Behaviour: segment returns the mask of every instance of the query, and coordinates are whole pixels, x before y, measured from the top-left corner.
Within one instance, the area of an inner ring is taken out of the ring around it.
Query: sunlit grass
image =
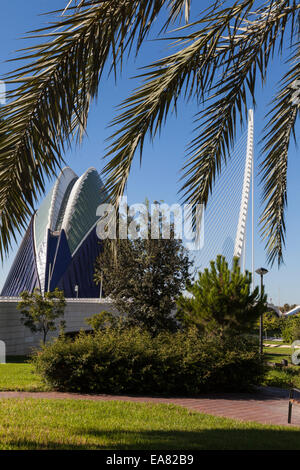
[[[288,361],[289,367],[284,367],[280,368],[278,367],[269,369],[266,374],[262,385],[269,386],[278,387],[287,389],[291,387],[300,387],[300,366],[296,366],[292,365],[291,360],[291,356],[293,352],[292,348],[264,347],[264,357],[266,362],[273,363],[280,363],[284,359]]]
[[[271,344],[278,345],[282,345],[287,344],[284,341],[280,340],[269,340],[266,338],[264,338],[264,344]]]
[[[300,429],[272,426],[266,426],[254,423],[245,423],[229,419],[205,415],[172,405],[159,405],[112,401],[108,402],[99,402],[84,400],[1,399],[0,404],[0,449],[128,449],[273,449],[300,449]]]
[[[283,348],[281,349],[269,347],[270,348],[264,348],[264,354],[267,361],[272,362],[280,362],[284,359],[286,359],[291,365],[291,358],[292,352],[293,352],[291,348]]]
[[[18,391],[41,391],[46,390],[46,386],[43,384],[42,380],[34,371],[33,365],[27,362],[27,357],[17,356],[15,357],[7,357],[7,364],[0,364],[0,391],[9,391],[13,390]]]

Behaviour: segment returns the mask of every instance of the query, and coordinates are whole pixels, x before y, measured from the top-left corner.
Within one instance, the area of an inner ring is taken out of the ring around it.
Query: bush
[[[294,341],[300,339],[300,317],[298,316],[291,316],[286,318],[282,324],[282,329],[281,331],[283,340],[286,342],[291,344]]]
[[[195,329],[183,332],[161,334],[153,339],[148,332],[135,328],[124,330],[108,329],[104,331],[97,331],[93,336],[82,333],[73,341],[65,337],[45,346],[34,356],[33,361],[37,370],[48,384],[58,390],[85,393],[115,393],[196,395],[203,392],[238,391],[250,390],[253,385],[260,383],[263,372],[263,366],[253,345],[243,338],[233,338],[229,341],[223,340],[219,342],[210,338],[199,338]]]
[[[274,387],[285,388],[285,389],[293,387],[300,388],[300,380],[299,371],[293,367],[281,368],[275,367],[277,368],[270,368],[267,372],[265,376],[262,384],[265,386]]]

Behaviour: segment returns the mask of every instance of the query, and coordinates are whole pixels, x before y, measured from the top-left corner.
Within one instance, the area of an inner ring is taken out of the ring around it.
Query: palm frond
[[[206,109],[197,116],[199,136],[192,141],[190,148],[190,157],[185,167],[185,182],[182,188],[186,202],[192,205],[202,203],[206,204],[213,185],[216,172],[219,172],[229,155],[234,142],[238,116],[242,124],[247,114],[247,100],[249,96],[254,100],[257,74],[264,83],[266,77],[269,60],[274,52],[276,43],[280,49],[285,33],[287,21],[294,23],[295,13],[300,6],[286,0],[269,3],[252,13],[253,1],[237,2],[233,7],[208,13],[196,23],[201,25],[201,29],[177,40],[177,44],[188,44],[184,49],[150,66],[151,71],[143,75],[146,83],[123,103],[122,114],[112,122],[118,129],[112,136],[113,142],[105,156],[110,158],[103,171],[106,178],[106,183],[113,200],[117,202],[124,190],[135,153],[139,150],[141,159],[144,141],[147,133],[151,139],[160,130],[172,108],[176,110],[176,104],[180,93],[187,98],[196,97],[199,101],[205,100]]]
[[[232,28],[231,21],[238,15],[245,11],[249,12],[253,4],[253,0],[245,0],[231,8],[227,8],[216,13],[213,9],[202,20],[204,24],[200,31],[182,39],[184,43],[189,43],[185,48],[174,54],[153,64],[149,67],[151,71],[141,75],[146,83],[124,102],[121,108],[124,112],[112,122],[119,129],[110,137],[113,141],[105,157],[111,157],[103,171],[106,178],[106,185],[112,200],[116,202],[123,192],[125,187],[135,153],[139,148],[141,157],[145,138],[148,133],[151,139],[161,129],[172,107],[176,110],[176,102],[181,93],[188,99],[196,96],[199,100],[204,97],[204,93],[211,84],[218,69],[225,61],[226,56],[231,47],[223,36]],[[234,26],[237,32],[239,23]],[[213,21],[214,27],[210,26]]]
[[[21,59],[26,60],[26,65],[21,66],[8,76],[6,82],[18,86],[8,93],[8,104],[0,109],[0,257],[7,253],[12,237],[24,227],[28,217],[32,212],[36,200],[40,193],[44,192],[46,177],[51,177],[62,162],[65,146],[69,146],[72,138],[76,137],[80,140],[85,130],[90,103],[92,99],[97,97],[99,82],[106,63],[111,58],[115,72],[123,57],[125,51],[130,49],[135,44],[139,47],[157,16],[166,3],[171,5],[170,17],[177,15],[181,7],[190,7],[186,2],[175,1],[167,0],[82,0],[76,5],[67,5],[68,9],[57,12],[65,14],[49,26],[32,32],[32,37],[39,37],[43,43],[22,51]]]
[[[261,164],[262,182],[264,186],[263,193],[264,210],[261,219],[263,238],[267,240],[266,245],[268,260],[272,265],[276,259],[279,265],[283,262],[283,248],[285,244],[285,211],[287,203],[287,179],[288,151],[291,137],[294,133],[296,121],[300,111],[300,94],[299,90],[300,78],[300,49],[299,44],[296,47],[297,51],[290,60],[292,65],[289,71],[283,78],[281,82],[281,88],[274,101],[274,105],[269,115],[269,121],[266,128],[266,133],[264,140],[263,154],[266,156]]]
[[[12,238],[25,224],[39,195],[45,189],[45,178],[51,177],[61,164],[65,147],[70,145],[73,138],[80,140],[84,134],[91,100],[97,97],[100,81],[105,65],[111,60],[111,69],[116,75],[125,54],[134,48],[138,51],[157,16],[165,6],[169,10],[163,30],[183,16],[188,20],[191,0],[78,0],[75,5],[67,1],[67,9],[56,12],[63,16],[49,26],[33,32],[33,37],[41,37],[42,44],[25,49],[21,58],[27,63],[15,70],[7,79],[17,86],[8,94],[9,102],[0,111],[0,258],[7,252]],[[176,45],[181,50],[149,66],[143,76],[144,84],[123,105],[121,115],[112,122],[117,128],[107,154],[110,160],[103,169],[113,201],[122,195],[136,151],[140,150],[141,159],[145,136],[153,138],[161,129],[170,111],[175,110],[179,96],[194,98],[207,107],[196,116],[198,134],[189,147],[189,159],[185,167],[184,195],[189,203],[207,202],[216,174],[226,162],[235,138],[237,118],[243,123],[249,98],[254,101],[257,76],[264,82],[267,75],[268,65],[277,45],[283,51],[287,31],[292,43],[299,32],[299,4],[294,0],[270,0],[252,12],[255,0],[236,1],[231,7],[224,7],[222,0],[215,0],[196,23],[177,29]],[[264,229],[271,261],[282,256],[281,243],[284,239],[284,227],[285,186],[276,180],[285,173],[284,160],[298,111],[292,105],[288,116],[288,99],[283,90],[276,100],[274,111],[274,121],[270,121],[265,150],[268,154],[264,163],[265,202]],[[286,141],[280,164],[276,145],[271,146],[277,135],[285,136]],[[285,78],[289,81],[296,72],[292,67],[293,72]],[[274,177],[267,177],[271,167]],[[187,33],[190,26],[194,32]]]
[[[196,131],[200,131],[199,135],[194,139],[189,147],[190,157],[184,168],[185,172],[184,176],[185,182],[182,188],[186,202],[190,204],[206,204],[213,187],[215,175],[220,172],[230,155],[234,143],[238,116],[241,126],[247,118],[247,103],[249,94],[253,104],[255,104],[255,89],[258,75],[264,83],[266,76],[270,57],[274,52],[277,43],[280,49],[285,32],[285,28],[288,18],[294,15],[294,9],[288,6],[288,2],[276,2],[267,11],[264,7],[254,14],[256,21],[242,18],[247,27],[241,27],[240,23],[236,26],[237,32],[227,37],[225,45],[226,56],[223,64],[224,70],[219,79],[210,89],[210,96],[205,101],[205,108],[196,117],[197,126]]]

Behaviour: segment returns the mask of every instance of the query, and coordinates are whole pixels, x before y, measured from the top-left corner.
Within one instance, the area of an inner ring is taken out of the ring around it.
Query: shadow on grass
[[[29,439],[22,439],[12,440],[7,443],[7,448],[20,449],[76,450],[167,450],[253,450],[300,450],[300,431],[290,429],[284,430],[266,430],[257,428],[245,429],[227,429],[215,429],[209,430],[205,429],[197,432],[181,431],[128,431],[124,430],[104,431],[93,429],[84,432],[80,434],[80,438],[93,438],[99,440],[99,443],[92,444],[61,443],[50,440],[46,443],[39,444]]]
[[[9,363],[28,363],[30,360],[30,356],[7,356],[6,358],[6,362]]]

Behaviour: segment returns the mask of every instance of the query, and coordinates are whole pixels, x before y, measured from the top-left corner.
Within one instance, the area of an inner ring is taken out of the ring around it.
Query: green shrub
[[[300,339],[300,318],[297,314],[297,316],[291,316],[286,318],[282,324],[282,329],[281,331],[283,340],[288,343],[290,344],[294,341]]]
[[[291,367],[283,368],[276,368],[271,368],[265,372],[267,372],[265,376],[262,384],[265,386],[269,386],[283,388],[297,387],[298,389],[300,386],[300,378],[299,371],[295,368]]]
[[[161,334],[154,338],[148,333],[137,328],[124,330],[108,329],[104,331],[97,331],[93,336],[81,334],[73,341],[66,338],[57,339],[54,343],[44,346],[42,350],[34,356],[33,361],[37,370],[48,384],[58,390],[87,393],[113,393],[194,395],[205,392],[249,390],[254,385],[260,382],[263,372],[263,366],[253,345],[244,339],[232,337],[230,341],[223,340],[219,343],[211,338],[199,338],[195,329],[183,332]]]

